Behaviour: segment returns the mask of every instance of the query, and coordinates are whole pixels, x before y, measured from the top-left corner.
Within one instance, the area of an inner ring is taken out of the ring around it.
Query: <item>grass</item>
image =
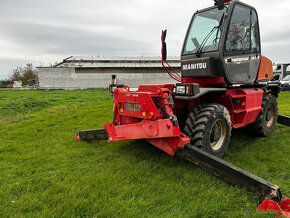
[[[109,143],[104,141],[86,142],[74,142],[74,135],[80,130],[100,128],[112,119],[112,100],[110,94],[105,90],[45,91],[38,90],[1,90],[0,97],[0,217],[17,216],[38,216],[42,217],[53,216],[78,217],[82,216],[95,217],[117,216],[124,217],[138,217],[142,216],[151,217],[194,217],[198,216],[209,217],[266,217],[275,215],[256,212],[258,201],[257,196],[243,189],[233,187],[208,174],[191,164],[168,155],[145,142],[128,141]],[[225,159],[232,163],[280,186],[284,195],[290,196],[289,148],[290,140],[290,128],[278,124],[274,134],[266,138],[251,138],[242,130],[235,130]],[[290,92],[279,95],[279,108],[281,114],[290,115]]]

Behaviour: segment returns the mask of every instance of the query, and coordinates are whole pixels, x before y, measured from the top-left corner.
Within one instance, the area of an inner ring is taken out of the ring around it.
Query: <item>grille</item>
[[[125,104],[124,102],[124,109],[127,110],[133,111],[137,111],[141,112],[140,108],[141,106],[141,104],[137,103],[130,103],[126,102]]]

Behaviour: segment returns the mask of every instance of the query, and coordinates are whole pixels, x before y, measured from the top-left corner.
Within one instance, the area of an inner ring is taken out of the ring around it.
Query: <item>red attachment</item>
[[[190,143],[190,139],[182,133],[180,131],[180,136],[176,137],[166,138],[157,138],[147,139],[150,143],[154,145],[160,149],[173,156],[178,149],[183,149],[185,145]]]
[[[155,121],[145,120],[145,119],[140,122],[141,123],[136,123],[124,125],[116,125],[116,126],[112,123],[105,124],[104,127],[110,137],[109,137],[108,141],[114,141],[134,139],[160,138],[161,137],[172,137],[179,136],[180,134],[179,126],[173,126],[173,125],[170,119],[159,119]]]
[[[262,211],[269,211],[267,210],[273,211],[277,211],[279,216],[287,216],[285,217],[290,218],[290,207],[289,205],[290,199],[286,197],[283,197],[280,205],[276,202],[275,201],[267,200],[263,201],[258,207],[257,210]]]
[[[181,133],[173,112],[172,106],[170,99],[174,87],[171,83],[170,85],[140,85],[137,92],[130,92],[128,88],[117,88],[114,92],[114,118],[113,122],[103,125],[109,136],[108,142],[113,141],[136,139],[146,139],[151,143],[171,155],[173,155],[179,148],[183,148],[185,144],[190,143],[190,139]]]
[[[173,126],[170,119],[160,119],[155,121],[143,120],[142,122],[133,124],[123,125],[119,125],[115,126],[111,123],[105,124],[104,127],[107,132],[109,136],[108,142],[115,141],[135,139],[146,139],[152,144],[169,154],[173,156],[179,148],[183,149],[186,144],[190,143],[190,139],[180,132],[179,126]]]
[[[77,136],[75,136],[75,140],[78,141],[80,141],[80,138]]]

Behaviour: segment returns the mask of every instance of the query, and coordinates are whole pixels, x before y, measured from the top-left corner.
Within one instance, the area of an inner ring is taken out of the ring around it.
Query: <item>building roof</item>
[[[106,57],[86,56],[72,56],[65,59],[60,63],[54,66],[55,67],[63,67],[84,68],[161,68],[162,66],[161,61],[161,57]],[[167,61],[171,66],[175,68],[179,68],[181,66],[180,63],[180,58],[178,57],[169,57],[168,56]]]
[[[289,61],[288,63],[284,62],[286,63],[273,63],[274,66],[279,65],[290,65]]]

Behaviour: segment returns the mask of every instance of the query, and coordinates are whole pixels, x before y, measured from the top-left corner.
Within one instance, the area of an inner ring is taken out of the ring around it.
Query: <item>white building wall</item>
[[[76,89],[99,88],[108,88],[112,81],[112,75],[116,75],[117,83],[127,85],[132,88],[136,88],[141,84],[156,84],[177,83],[166,72],[158,73],[119,73],[115,72],[109,73],[108,72],[104,73],[76,73],[74,68],[65,68],[38,68],[39,83],[39,87],[45,89]]]

